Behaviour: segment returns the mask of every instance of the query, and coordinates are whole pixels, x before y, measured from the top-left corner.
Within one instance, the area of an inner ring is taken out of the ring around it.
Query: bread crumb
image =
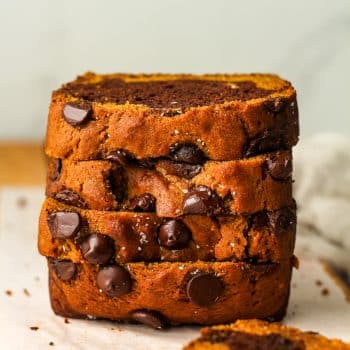
[[[64,322],[65,324],[69,324],[70,322],[68,318],[64,318]]]
[[[321,291],[322,296],[328,296],[330,293],[328,289],[327,288],[323,288]]]
[[[28,289],[24,288],[23,291],[24,294],[29,297],[31,296],[30,291],[29,293]]]

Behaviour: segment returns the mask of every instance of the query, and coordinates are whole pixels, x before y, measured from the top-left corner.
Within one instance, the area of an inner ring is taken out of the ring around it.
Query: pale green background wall
[[[101,72],[123,71],[136,72],[250,72],[277,72],[291,80],[298,88],[303,134],[309,135],[319,131],[334,131],[350,134],[350,0],[323,1],[319,0],[258,0],[254,1],[212,0],[126,0],[122,1],[110,0],[63,0],[59,1],[37,0],[0,0],[0,90],[1,114],[0,139],[20,138],[33,139],[43,137],[50,92],[62,82],[72,79],[76,74],[89,70]]]

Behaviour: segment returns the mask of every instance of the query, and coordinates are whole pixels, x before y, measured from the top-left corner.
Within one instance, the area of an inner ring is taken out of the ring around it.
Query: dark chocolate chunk
[[[106,159],[114,162],[120,165],[126,167],[124,166],[131,165],[149,169],[153,169],[155,167],[156,159],[151,158],[137,159],[129,152],[125,150],[121,149],[119,149],[107,155]]]
[[[276,233],[281,234],[287,231],[290,227],[295,225],[296,223],[296,218],[295,211],[289,208],[284,208],[279,210],[268,212],[267,213],[271,227],[274,229]]]
[[[246,146],[243,153],[244,157],[250,157],[265,153],[271,152],[286,148],[285,145],[283,136],[280,131],[265,130],[262,134],[250,140]]]
[[[219,198],[216,193],[209,188],[205,186],[198,186],[193,188],[186,194],[185,199],[183,205],[183,210],[184,214],[203,214],[210,215],[219,214],[221,210],[220,206],[221,202]]]
[[[71,261],[65,260],[61,260],[51,259],[50,262],[52,267],[59,278],[64,281],[68,281],[72,279],[75,275],[77,271],[76,265]]]
[[[203,163],[206,157],[202,150],[197,147],[196,145],[187,143],[185,144],[181,144],[177,145],[171,149],[170,156],[172,159],[178,162],[182,162],[195,165]]]
[[[114,245],[114,241],[108,236],[97,233],[94,233],[84,238],[85,239],[81,242],[80,247],[81,251],[84,257],[89,263],[94,264],[106,264],[110,261],[114,254],[115,250]]]
[[[201,272],[195,275],[188,281],[186,291],[189,298],[191,302],[199,306],[206,307],[211,305],[215,303],[222,294],[224,290],[224,287],[220,279],[211,273]]]
[[[81,222],[80,215],[75,212],[53,212],[48,217],[48,224],[50,229],[51,235],[55,238],[59,238],[64,239],[73,238],[78,232],[80,228]]]
[[[202,169],[202,166],[197,164],[197,165],[188,164],[180,162],[170,161],[169,160],[166,164],[166,171],[170,174],[178,176],[187,179],[191,179],[200,173]]]
[[[292,340],[276,333],[259,335],[253,333],[230,330],[209,329],[199,340],[201,342],[208,342],[214,344],[226,344],[229,349],[236,350],[305,350],[305,343],[301,340]]]
[[[71,190],[65,189],[53,195],[53,198],[68,205],[76,206],[77,207],[82,208],[86,208],[87,207],[85,201],[75,192]]]
[[[71,102],[64,105],[63,110],[63,116],[66,122],[74,126],[79,125],[85,122],[90,117],[92,113],[92,109],[90,104],[85,102],[82,103],[78,102]]]
[[[144,194],[136,197],[130,200],[129,206],[129,210],[137,212],[154,212],[155,210],[156,198],[152,195],[148,193]]]
[[[57,158],[53,158],[55,159],[51,159],[50,164],[51,165],[49,168],[49,176],[52,181],[56,181],[60,178],[62,167],[62,163],[61,159]]]
[[[188,227],[184,224],[182,220],[175,219],[171,219],[166,222],[160,226],[158,234],[158,240],[160,245],[167,248],[174,249],[181,249],[187,246],[191,238],[191,232]]]
[[[97,277],[97,284],[100,289],[106,294],[111,297],[119,297],[131,291],[132,281],[129,273],[126,269],[121,266],[110,266],[102,269],[98,272]]]
[[[118,202],[122,202],[126,195],[127,187],[127,178],[125,174],[124,168],[122,166],[115,164],[112,169],[109,173],[106,180],[109,187],[115,198]]]
[[[118,164],[122,166],[126,166],[127,165],[134,160],[134,158],[131,154],[124,150],[120,149],[113,152],[106,156],[106,159],[117,163]]]
[[[140,309],[142,310],[136,310],[131,313],[131,319],[135,321],[146,325],[159,330],[166,328],[167,328],[168,324],[163,315],[156,311],[152,310]]]
[[[292,161],[290,156],[288,155],[280,155],[276,156],[275,154],[270,154],[267,158],[266,163],[267,171],[270,176],[274,179],[280,181],[284,181],[290,178],[292,174]]]
[[[287,105],[287,100],[284,98],[279,97],[275,98],[271,98],[265,101],[264,104],[264,105],[270,112],[275,113],[279,113],[283,111]]]

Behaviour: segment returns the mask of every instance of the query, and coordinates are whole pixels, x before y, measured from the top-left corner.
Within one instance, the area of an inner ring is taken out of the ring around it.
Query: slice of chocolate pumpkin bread
[[[53,93],[49,112],[46,143],[46,152],[50,157],[76,160],[99,159],[107,158],[111,153],[119,149],[127,151],[138,159],[167,156],[182,144],[196,145],[206,158],[213,160],[231,160],[282,149],[288,149],[297,143],[299,131],[296,93],[291,84],[275,75],[262,74],[240,75],[132,75],[119,74],[101,75],[87,73]]]

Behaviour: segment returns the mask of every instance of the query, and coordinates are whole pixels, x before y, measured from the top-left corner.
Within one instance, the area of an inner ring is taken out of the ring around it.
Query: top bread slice
[[[291,84],[275,75],[264,74],[236,75],[135,75],[119,74],[99,75],[92,73],[87,73],[74,81],[64,85],[53,93],[49,112],[45,152],[52,158],[79,160],[104,159],[111,153],[121,149],[138,159],[166,157],[183,145],[191,145],[196,147],[206,159],[222,161],[244,158],[277,150],[289,149],[297,143],[299,132],[296,93]],[[193,158],[185,154],[184,161],[194,162]]]

